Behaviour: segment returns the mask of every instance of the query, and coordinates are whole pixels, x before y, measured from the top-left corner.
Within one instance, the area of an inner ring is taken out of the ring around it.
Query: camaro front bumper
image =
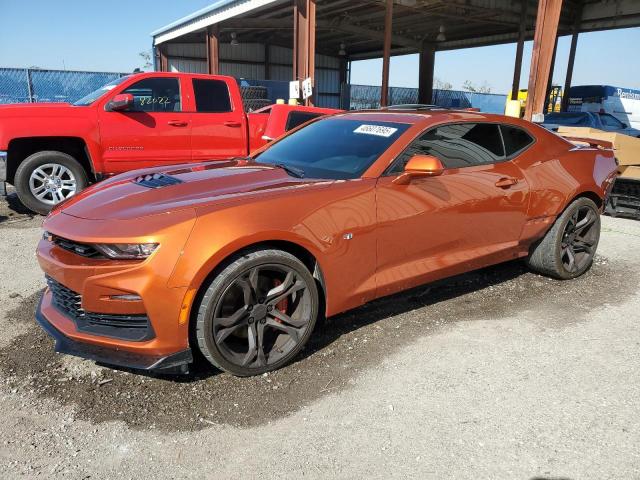
[[[164,229],[162,224],[153,234],[137,233],[136,229],[144,230],[145,225],[136,220],[88,220],[55,212],[44,221],[48,233],[38,244],[37,259],[45,275],[48,286],[43,295],[37,311],[37,320],[56,341],[57,351],[117,366],[168,373],[185,373],[192,357],[189,341],[189,315],[192,296],[186,294],[191,290],[186,286],[169,286],[170,277],[195,218],[187,211],[173,217],[177,221]],[[94,242],[123,243],[130,238],[133,243],[158,243],[159,247],[145,260],[114,260],[98,255],[90,247]],[[120,238],[118,232],[130,232],[130,237]],[[169,220],[163,216],[149,220],[159,222]]]
[[[192,351],[188,349],[169,355],[144,355],[108,347],[86,343],[69,338],[48,321],[43,313],[42,306],[47,299],[50,290],[46,290],[39,303],[36,312],[36,320],[40,325],[55,341],[55,351],[83,358],[110,365],[167,374],[188,374],[188,365],[193,362]]]

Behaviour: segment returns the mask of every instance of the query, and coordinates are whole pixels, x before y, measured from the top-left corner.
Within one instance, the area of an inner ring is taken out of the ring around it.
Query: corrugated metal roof
[[[159,44],[170,40],[202,29],[220,22],[251,11],[284,0],[218,0],[211,5],[167,25],[150,33],[154,38],[154,44]]]

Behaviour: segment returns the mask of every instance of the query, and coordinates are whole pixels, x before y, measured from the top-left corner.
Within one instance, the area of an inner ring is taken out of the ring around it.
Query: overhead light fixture
[[[444,42],[446,39],[445,30],[445,26],[443,25],[442,24],[439,28],[439,32],[436,38],[437,41],[440,42]]]
[[[239,45],[239,41],[237,39],[237,34],[234,32],[232,32],[231,35],[231,43],[230,41],[231,46],[237,46]]]
[[[346,56],[346,46],[343,42],[342,44],[341,42],[340,47],[338,54],[340,56]]]

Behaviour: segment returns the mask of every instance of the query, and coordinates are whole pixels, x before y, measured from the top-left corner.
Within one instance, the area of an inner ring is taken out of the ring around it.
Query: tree
[[[444,90],[452,90],[453,86],[450,82],[444,81],[436,77],[434,79],[433,86],[435,89]]]
[[[491,93],[491,87],[485,80],[481,85],[477,87],[474,83],[469,80],[465,80],[462,87],[464,90],[475,93],[482,93],[486,94]]]
[[[140,52],[139,55],[144,63],[143,62],[142,68],[143,70],[152,68],[153,66],[152,59],[152,55],[150,50],[147,50]]]

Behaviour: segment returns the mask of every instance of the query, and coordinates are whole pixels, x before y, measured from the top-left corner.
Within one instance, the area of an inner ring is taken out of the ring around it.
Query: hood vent
[[[170,176],[159,173],[154,174],[142,175],[135,178],[133,183],[149,188],[155,189],[183,183],[180,179]]]

